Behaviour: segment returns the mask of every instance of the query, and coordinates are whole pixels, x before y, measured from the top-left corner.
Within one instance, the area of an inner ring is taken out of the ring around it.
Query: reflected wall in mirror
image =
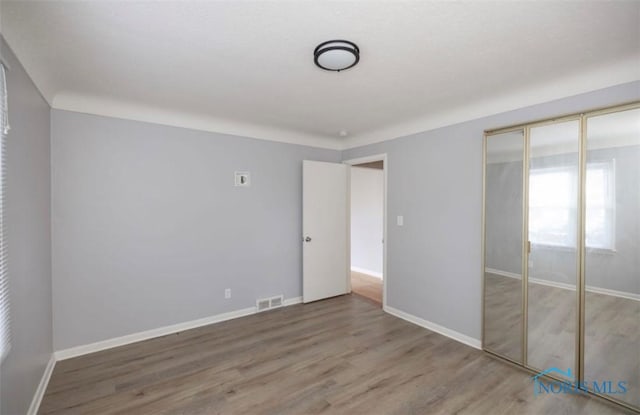
[[[578,247],[578,213],[580,120],[573,120],[530,128],[529,155],[529,176],[528,237],[531,245],[528,260],[527,362],[530,367],[542,370],[554,367],[563,370],[572,369],[571,374],[575,377],[575,355],[577,311],[576,284],[578,277],[577,251]]]
[[[593,382],[612,382],[614,392],[618,392],[618,382],[626,382],[626,393],[616,393],[613,397],[640,408],[640,109],[626,110],[587,118],[587,169],[585,191],[586,206],[585,227],[585,337],[584,378],[593,389]]]
[[[518,362],[522,362],[522,254],[523,238],[522,234],[523,206],[522,176],[523,170],[524,134],[522,129],[514,132],[486,136],[485,195],[485,253],[484,344],[484,348]]]

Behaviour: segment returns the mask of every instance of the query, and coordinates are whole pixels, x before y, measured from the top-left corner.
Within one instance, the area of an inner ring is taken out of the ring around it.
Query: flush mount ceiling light
[[[360,56],[358,46],[352,42],[344,40],[332,40],[319,44],[314,51],[314,61],[317,66],[325,70],[338,72],[353,67],[359,62]]]

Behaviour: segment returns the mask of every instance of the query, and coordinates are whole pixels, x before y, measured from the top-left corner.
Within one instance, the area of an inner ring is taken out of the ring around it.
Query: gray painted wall
[[[522,176],[523,164],[521,160],[507,163],[487,164],[486,175],[486,193],[485,197],[486,211],[486,233],[485,252],[486,258],[485,267],[522,275],[522,223],[523,213],[522,200],[523,196],[522,183]]]
[[[615,251],[587,249],[586,262],[586,285],[640,295],[640,218],[638,214],[640,202],[640,146],[626,146],[606,149],[588,150],[588,162],[606,162],[615,159],[615,194],[616,198],[615,221]],[[487,167],[487,256],[486,267],[521,274],[522,264],[520,260],[522,216],[522,164],[515,162],[491,164]],[[531,251],[529,277],[575,285],[576,281],[576,249],[559,248],[548,246],[534,246]],[[532,168],[562,166],[567,164],[560,156],[550,156],[530,159]],[[578,156],[572,154],[568,157],[574,160]],[[507,195],[520,195],[518,199]],[[499,182],[499,186],[490,186]]]
[[[387,283],[388,305],[477,339],[481,338],[481,230],[482,176],[482,138],[484,130],[569,113],[640,100],[640,82],[635,82],[474,120],[393,140],[343,151],[343,160],[381,153],[388,153],[388,229],[387,240],[388,270]],[[397,215],[404,215],[404,227],[397,227],[395,219]]]
[[[302,159],[340,161],[340,152],[197,131],[57,110],[52,110],[53,256],[54,346],[58,350],[254,306],[256,298],[284,294],[286,299],[301,296],[302,244]],[[251,187],[234,187],[235,170],[251,171]],[[225,288],[232,288],[232,299],[224,300]]]
[[[11,68],[7,73],[10,130],[7,143],[7,165],[6,228],[8,241],[9,263],[10,314],[12,321],[12,349],[0,368],[0,414],[25,414],[52,354],[52,306],[51,265],[50,202],[50,108],[0,35],[0,47]]]

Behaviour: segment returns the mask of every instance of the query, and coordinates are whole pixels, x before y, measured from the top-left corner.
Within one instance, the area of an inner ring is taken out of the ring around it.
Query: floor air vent
[[[257,310],[258,312],[268,310],[270,307],[270,303],[269,299],[260,299],[262,300],[257,300],[256,305]]]
[[[282,295],[261,299],[256,300],[256,306],[257,312],[265,311],[283,306],[283,295]]]
[[[270,307],[273,308],[279,307],[283,305],[283,296],[276,296],[278,297],[274,297],[270,298]]]

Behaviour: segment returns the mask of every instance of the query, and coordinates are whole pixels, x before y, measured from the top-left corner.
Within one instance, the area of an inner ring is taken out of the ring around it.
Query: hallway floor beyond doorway
[[[365,274],[353,271],[351,271],[351,280],[352,292],[371,300],[382,306],[383,281],[382,279]]]

